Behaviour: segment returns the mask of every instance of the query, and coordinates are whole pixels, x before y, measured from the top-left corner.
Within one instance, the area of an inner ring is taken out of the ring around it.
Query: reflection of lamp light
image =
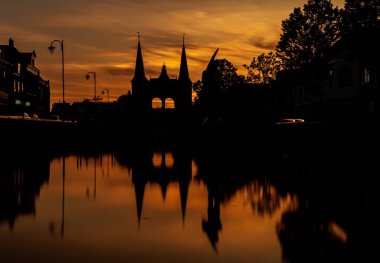
[[[95,157],[94,168],[94,201],[96,198],[96,179],[97,175],[96,164],[96,160],[97,160]]]
[[[64,214],[65,196],[65,156],[63,156],[62,174],[62,210],[61,227],[61,235],[63,238],[64,234]]]
[[[63,40],[53,40],[48,48],[49,52],[52,54],[54,53],[55,49],[56,48],[52,45],[56,42],[60,43],[61,47],[62,55],[62,98],[63,96],[62,100],[64,104],[65,103],[64,88],[64,44]]]
[[[98,158],[94,157],[94,183],[93,196],[93,200],[96,200],[96,190],[97,186],[96,188],[97,182],[97,159]],[[91,199],[90,198],[90,191],[89,186],[87,186],[86,193],[87,198]]]
[[[88,80],[90,79],[90,74],[92,74],[94,79],[94,102],[96,99],[96,72],[88,72],[85,77],[87,81]]]

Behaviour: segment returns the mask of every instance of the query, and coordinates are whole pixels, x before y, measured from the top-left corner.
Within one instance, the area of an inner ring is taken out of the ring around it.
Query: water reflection
[[[155,262],[160,259],[170,262],[177,262],[186,258],[190,262],[236,261],[241,262],[323,262],[349,260],[351,256],[367,251],[370,246],[363,241],[374,225],[372,200],[375,188],[353,177],[345,178],[336,175],[359,168],[342,164],[337,158],[334,163],[308,156],[283,155],[266,160],[257,156],[247,156],[241,153],[229,154],[222,151],[205,151],[190,154],[187,150],[161,148],[144,148],[132,151],[127,149],[110,153],[86,153],[51,156],[43,155],[34,157],[11,156],[1,159],[0,186],[0,245],[5,251],[4,261],[25,262],[26,259],[61,262],[85,260],[123,262],[129,259],[135,259],[141,262]],[[42,255],[38,249],[26,250],[27,246],[44,247],[50,252]],[[362,174],[367,174],[374,167],[360,168]],[[329,165],[329,171],[325,166],[317,165],[321,160]],[[19,249],[29,252],[24,254],[11,253]],[[60,233],[60,243],[56,239],[56,232]],[[76,248],[76,244],[81,244],[81,252]],[[57,259],[57,255],[65,256]]]
[[[373,241],[373,231],[378,228],[378,223],[374,221],[376,217],[375,212],[378,208],[378,199],[375,181],[373,174],[377,174],[376,155],[369,154],[360,147],[354,148],[357,153],[351,150],[350,145],[346,145],[340,149],[333,148],[322,156],[317,152],[294,153],[286,157],[281,163],[283,178],[276,183],[279,187],[297,193],[297,204],[283,214],[277,226],[277,232],[283,253],[283,259],[287,262],[361,262],[368,261],[375,256],[376,252]]]
[[[12,158],[9,156],[1,159],[0,164],[1,169],[0,178],[0,225],[7,223],[10,229],[13,229],[18,218],[24,216],[32,216],[36,214],[36,198],[39,196],[41,187],[45,184],[49,182],[49,176],[50,160],[47,158],[40,158],[36,160],[29,158],[25,158],[18,156],[18,158]]]
[[[132,182],[134,186],[137,214],[138,225],[140,226],[146,185],[158,185],[161,190],[162,201],[166,201],[167,190],[170,183],[175,183],[179,185],[179,191],[181,207],[181,211],[183,223],[185,222],[186,209],[189,187],[192,176],[192,160],[190,156],[183,152],[169,152],[164,150],[160,151],[152,149],[151,150],[141,151],[137,154],[130,156],[129,154],[119,153],[116,157],[120,164],[124,165],[127,169],[132,171]]]

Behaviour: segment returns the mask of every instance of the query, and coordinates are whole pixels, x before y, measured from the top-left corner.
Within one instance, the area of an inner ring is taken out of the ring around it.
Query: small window
[[[20,74],[21,70],[21,65],[19,62],[17,66],[19,68],[17,70],[18,74]]]
[[[15,100],[15,104],[17,105],[21,105],[21,100],[17,100],[19,99]]]
[[[175,109],[175,101],[173,99],[169,98],[168,97],[165,101],[165,109]]]
[[[159,98],[154,98],[152,101],[152,108],[155,109],[159,109],[163,108],[163,103],[161,99]]]
[[[364,70],[364,84],[369,84],[370,82],[370,72],[366,67]]]
[[[27,101],[26,103],[25,101],[25,106],[28,107],[32,106],[31,105],[31,103]]]

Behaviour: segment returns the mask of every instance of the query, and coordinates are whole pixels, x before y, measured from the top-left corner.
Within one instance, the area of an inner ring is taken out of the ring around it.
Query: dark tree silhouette
[[[337,7],[334,7],[330,0],[309,0],[302,8],[295,8],[288,19],[282,22],[282,32],[280,40],[276,48],[277,51],[285,55],[285,65],[287,69],[298,69],[303,65],[311,62],[316,58],[320,57],[326,49],[330,48],[340,37],[340,27],[342,19],[341,12]]]
[[[237,69],[231,62],[226,59],[216,59],[215,62],[214,83],[219,89],[214,92],[218,94],[212,94],[218,96],[223,96],[221,95],[232,88],[244,83],[244,77],[237,74]],[[206,91],[202,82],[198,80],[193,85],[193,89],[197,94],[197,102],[201,103],[205,96],[208,96]]]
[[[346,0],[344,14],[344,29],[346,32],[349,31],[362,28],[380,27],[380,0]]]
[[[222,91],[226,91],[233,87],[242,83],[243,83],[244,77],[240,75],[237,74],[237,68],[230,62],[226,59],[222,59],[220,60],[216,60],[216,68],[218,73],[218,77],[220,82]]]
[[[248,71],[246,79],[246,82],[252,84],[269,84],[271,81],[276,80],[277,73],[283,69],[283,61],[282,57],[278,54],[273,52],[270,52],[266,54],[262,54],[257,57],[253,57],[250,65],[243,65]]]
[[[199,80],[193,83],[193,89],[197,94],[198,95],[196,99],[198,99],[200,95],[201,92],[202,94],[203,86],[203,82],[200,80]]]

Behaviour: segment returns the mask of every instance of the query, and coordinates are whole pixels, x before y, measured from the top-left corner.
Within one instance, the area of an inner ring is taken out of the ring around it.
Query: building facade
[[[333,47],[329,61],[329,81],[326,83],[324,93],[324,100],[328,102],[331,107],[330,111],[335,111],[341,114],[345,114],[347,118],[352,117],[358,117],[368,119],[378,119],[379,115],[380,73],[379,61],[380,55],[378,48],[380,41],[373,36],[380,34],[380,29],[367,30],[363,29],[351,33],[342,39]]]
[[[161,75],[157,78],[150,78],[148,81],[147,77],[146,79],[141,47],[140,38],[139,36],[138,43],[137,54],[135,70],[135,74],[132,80],[132,95],[135,107],[140,113],[146,112],[155,109],[171,109],[181,113],[191,109],[192,101],[192,83],[190,79],[189,74],[186,55],[185,44],[183,43],[179,76],[176,80],[169,77],[165,64],[162,68]]]
[[[49,114],[50,108],[50,85],[48,80],[46,81],[41,78],[39,69],[35,67],[36,52],[20,52],[14,47],[14,42],[11,38],[8,45],[0,45],[0,114],[4,115],[18,115],[26,112],[30,114],[45,115]]]

